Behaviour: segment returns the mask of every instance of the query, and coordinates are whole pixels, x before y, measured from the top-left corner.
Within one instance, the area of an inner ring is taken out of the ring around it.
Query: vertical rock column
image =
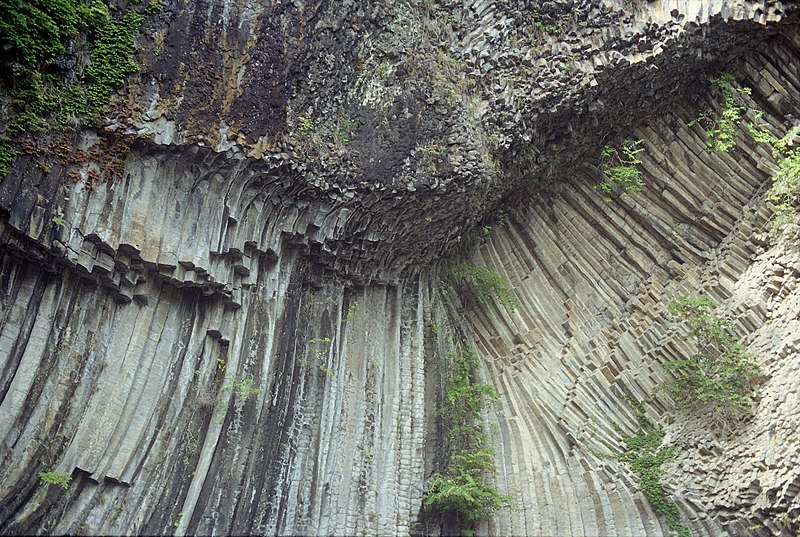
[[[475,257],[510,280],[521,305],[514,313],[495,307],[482,307],[467,317],[472,339],[486,363],[488,377],[502,395],[496,408],[499,481],[519,506],[515,511],[495,517],[488,529],[497,534],[669,535],[669,530],[641,493],[638,478],[612,455],[623,448],[616,424],[628,433],[638,429],[635,411],[626,398],[644,402],[647,413],[667,428],[666,442],[683,442],[677,462],[664,468],[662,481],[679,505],[683,522],[698,534],[743,533],[755,525],[780,534],[779,512],[789,517],[799,507],[796,469],[783,461],[794,460],[800,447],[788,418],[800,411],[797,400],[785,381],[797,368],[797,249],[785,240],[768,248],[765,239],[771,212],[762,192],[776,166],[767,146],[757,144],[743,128],[736,132],[737,148],[723,154],[709,151],[701,127],[689,124],[695,115],[676,104],[672,112],[633,131],[632,137],[643,140],[644,191],[607,204],[593,187],[602,179],[599,173],[581,173],[542,191],[538,199],[509,219],[509,227],[497,227]],[[666,306],[673,298],[707,293],[736,324],[736,329],[769,376],[753,418],[732,437],[715,436],[701,420],[689,420],[675,410],[675,403],[658,386],[667,379],[662,363],[693,352],[689,340],[667,316]],[[754,92],[744,107],[750,121],[756,108],[765,110],[765,120],[786,133],[793,125],[783,120],[793,103],[792,116],[797,117],[796,43],[779,38],[730,68],[735,77]]]

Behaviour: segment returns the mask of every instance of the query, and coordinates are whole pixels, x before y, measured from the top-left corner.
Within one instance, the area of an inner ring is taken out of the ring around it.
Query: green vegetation
[[[235,395],[242,400],[246,400],[250,397],[259,393],[259,389],[255,388],[256,384],[252,379],[248,378],[229,376],[222,388],[222,391],[233,390]]]
[[[223,424],[227,403],[227,398],[222,395],[231,390],[237,399],[235,404],[239,410],[249,398],[261,392],[256,386],[256,382],[250,378],[240,377],[230,374],[225,378],[225,382],[220,391],[216,396],[208,396],[216,410],[216,421]],[[197,444],[195,440],[193,448],[197,449]],[[188,458],[184,464],[189,463]],[[190,446],[190,452],[192,451]]]
[[[98,28],[96,41],[92,52],[91,61],[85,73],[86,80],[90,82],[88,86],[88,102],[87,113],[94,114],[103,108],[113,90],[123,84],[128,75],[138,71],[139,67],[134,59],[136,51],[135,40],[139,33],[141,25],[146,19],[146,15],[132,10],[127,10],[119,21],[112,20]]]
[[[452,263],[445,270],[445,279],[457,288],[462,288],[466,287],[470,290],[472,295],[480,301],[488,304],[493,299],[512,310],[518,306],[518,302],[511,291],[508,282],[499,274],[484,266],[478,266],[468,262]]]
[[[723,99],[719,113],[709,110],[704,113],[697,119],[691,122],[690,126],[699,122],[703,124],[707,139],[706,142],[709,149],[721,152],[729,152],[735,145],[735,133],[742,119],[743,109],[741,103],[741,96],[748,95],[752,92],[749,88],[736,88],[731,84],[736,81],[731,74],[721,73],[710,82],[721,91]]]
[[[11,145],[7,139],[0,137],[0,180],[6,177],[13,161],[19,153]]]
[[[10,60],[19,64],[36,64],[53,62],[58,54],[63,53],[67,44],[83,29],[96,27],[108,18],[108,9],[101,0],[92,0],[88,2],[78,2],[74,0],[29,0],[25,2],[14,0],[0,0],[0,10],[3,14],[0,24],[0,37],[11,45],[7,53]]]
[[[67,490],[72,479],[71,475],[63,472],[39,472],[39,481],[40,485],[57,485]]]
[[[443,154],[445,150],[444,146],[436,142],[431,142],[421,148],[422,154],[429,156],[439,156]]]
[[[777,159],[778,171],[772,176],[772,184],[766,195],[766,199],[775,204],[775,216],[772,221],[771,228],[771,236],[776,237],[782,232],[790,230],[796,235],[798,215],[796,208],[800,202],[800,147],[792,147],[793,142],[800,133],[800,126],[793,129],[780,139],[767,131],[764,125],[759,125],[762,114],[756,113],[756,124],[748,124],[748,129],[757,142],[766,143],[770,146],[773,156]]]
[[[308,116],[300,116],[298,119],[298,125],[297,130],[300,135],[305,138],[310,138],[314,134],[315,130],[315,126],[313,120]]]
[[[605,179],[595,187],[603,192],[605,201],[610,202],[616,197],[625,199],[635,192],[641,191],[645,185],[640,171],[637,166],[642,163],[637,155],[645,150],[641,147],[642,141],[624,140],[619,149],[606,145],[601,153],[601,166]]]
[[[464,520],[472,522],[490,515],[499,509],[511,507],[511,499],[486,482],[485,477],[495,472],[494,449],[484,429],[481,416],[481,408],[486,400],[494,401],[498,397],[492,386],[473,381],[473,371],[481,366],[475,351],[469,350],[460,354],[453,352],[449,354],[452,364],[451,375],[446,388],[446,402],[441,414],[449,425],[447,436],[450,453],[449,461],[444,472],[435,475],[424,496],[423,505],[444,511],[456,513]]]
[[[621,436],[626,450],[614,455],[615,459],[629,464],[632,471],[639,477],[641,489],[655,512],[664,517],[670,530],[680,537],[688,537],[690,533],[688,528],[679,523],[679,512],[676,503],[669,497],[660,484],[661,474],[661,466],[665,463],[674,459],[679,446],[675,445],[662,445],[665,434],[663,429],[656,428],[646,415],[640,403],[633,402],[636,407],[639,430],[633,435],[625,434],[619,425],[613,424],[615,429]]]
[[[297,117],[296,131],[302,147],[307,151],[317,154],[330,151],[335,148],[343,151],[350,143],[352,133],[356,126],[355,121],[342,115],[318,125],[309,115]]]
[[[709,418],[714,425],[730,427],[750,412],[754,399],[760,371],[756,358],[745,350],[732,334],[734,324],[713,314],[714,307],[706,295],[695,298],[682,297],[668,305],[668,311],[674,318],[687,324],[689,328],[689,336],[696,342],[697,352],[686,358],[667,362],[664,367],[676,377],[667,387],[670,394],[682,405]]]
[[[787,231],[797,236],[798,229],[797,225],[798,215],[796,207],[800,204],[800,148],[792,146],[800,131],[800,127],[796,127],[781,138],[774,135],[767,129],[768,125],[761,121],[762,112],[756,111],[756,123],[747,123],[748,130],[755,140],[769,145],[778,165],[778,171],[773,175],[771,188],[767,191],[766,199],[775,204],[775,215],[772,220],[770,234],[774,239]],[[709,149],[728,153],[735,145],[735,134],[745,113],[745,98],[751,94],[750,88],[734,86],[735,80],[731,74],[723,73],[711,80],[712,84],[720,90],[723,98],[720,107],[720,113],[709,110],[693,121],[690,125],[700,122],[704,125]]]
[[[0,125],[6,126],[0,133],[0,179],[4,178],[21,147],[32,154],[36,153],[36,141],[24,143],[19,137],[44,133],[60,134],[73,132],[81,123],[90,125],[105,106],[112,91],[123,84],[128,75],[137,71],[135,40],[147,16],[161,9],[161,2],[152,2],[145,7],[131,8],[113,17],[103,0],[32,0],[24,2],[0,0],[0,12],[4,13],[0,25],[0,43],[9,48],[0,62],[0,71],[9,85],[10,107],[0,111]],[[81,77],[79,69],[65,68],[60,60],[65,54],[77,59],[86,54],[85,48],[89,50],[89,61]],[[82,44],[81,36],[86,38],[86,45]]]
[[[326,365],[325,357],[332,341],[331,338],[316,338],[309,341],[310,345],[315,347],[314,352],[315,355],[317,368],[326,375],[334,373],[333,372],[332,368]]]
[[[363,316],[363,312],[361,311],[359,303],[355,300],[349,307],[346,313],[344,320],[348,323],[354,320]]]

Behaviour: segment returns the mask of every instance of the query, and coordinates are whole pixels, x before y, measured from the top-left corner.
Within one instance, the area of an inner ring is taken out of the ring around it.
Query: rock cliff
[[[64,159],[52,154],[19,155],[0,187],[0,524],[4,534],[347,535],[451,534],[458,526],[422,505],[423,493],[447,454],[441,413],[449,352],[460,345],[475,347],[484,366],[475,375],[497,387],[499,400],[485,409],[498,470],[493,480],[515,505],[479,523],[478,532],[491,535],[670,535],[670,529],[643,494],[632,470],[613,456],[638,420],[629,400],[638,400],[681,450],[663,469],[662,484],[678,505],[682,523],[696,535],[790,535],[800,530],[797,370],[800,366],[800,259],[796,240],[767,236],[773,207],[764,200],[776,157],[740,127],[731,152],[710,152],[698,115],[722,106],[709,80],[722,70],[752,92],[742,98],[746,119],[763,121],[781,135],[796,126],[800,115],[800,11],[794,2],[732,0],[498,2],[494,0],[367,2],[169,0],[145,25],[138,40],[141,72],[116,93],[97,128],[80,130],[70,141],[71,151],[118,151],[119,170],[100,158]],[[727,435],[709,428],[701,418],[683,416],[661,384],[668,380],[663,364],[690,351],[685,336],[667,321],[666,304],[680,295],[709,294],[760,363],[765,377],[753,417]],[[447,293],[440,261],[460,251],[509,280],[518,308]],[[600,150],[625,138],[641,140],[644,190],[609,204],[598,191]],[[39,471],[63,471],[74,478],[67,490],[39,485]]]

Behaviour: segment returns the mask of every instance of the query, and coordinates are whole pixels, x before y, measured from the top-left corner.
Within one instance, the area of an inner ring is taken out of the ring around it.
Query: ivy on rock
[[[7,89],[9,105],[0,110],[0,180],[6,176],[15,157],[30,145],[23,142],[23,138],[72,132],[81,126],[94,124],[97,115],[105,107],[112,92],[124,83],[126,77],[138,70],[135,41],[146,18],[163,7],[161,3],[152,1],[146,5],[136,3],[123,11],[98,0],[0,0],[0,44],[6,51],[0,63],[1,84]],[[78,57],[89,51],[88,65],[82,71]]]

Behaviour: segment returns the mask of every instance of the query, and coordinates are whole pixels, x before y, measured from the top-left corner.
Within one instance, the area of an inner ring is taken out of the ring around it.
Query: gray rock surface
[[[82,132],[73,145],[86,149],[125,133],[133,138],[119,177],[86,184],[93,166],[21,156],[0,188],[0,529],[8,534],[447,534],[455,528],[420,505],[428,479],[442,464],[443,429],[436,411],[446,378],[445,356],[462,338],[473,344],[487,366],[480,371],[502,394],[486,419],[496,423],[497,485],[513,496],[516,507],[482,523],[480,532],[495,535],[668,535],[668,529],[649,506],[628,468],[604,454],[620,448],[613,422],[631,431],[637,421],[624,396],[644,399],[666,378],[660,364],[687,351],[687,342],[665,322],[665,303],[679,295],[706,292],[721,304],[768,375],[755,417],[733,435],[721,436],[678,414],[663,391],[646,407],[684,447],[664,477],[685,522],[697,535],[781,534],[799,529],[797,400],[793,377],[798,366],[798,244],[764,240],[771,208],[763,199],[775,159],[743,132],[730,154],[709,153],[701,127],[689,123],[714,102],[707,78],[722,68],[754,91],[747,105],[784,133],[800,118],[798,17],[795,3],[735,1],[574,2],[414,1],[392,3],[212,2],[170,1],[142,38],[142,75],[117,94],[102,129]],[[521,305],[516,311],[442,295],[437,262],[502,207],[509,225],[494,225],[471,255],[508,278]],[[624,136],[643,139],[645,191],[609,205],[597,193],[599,148]],[[38,486],[37,473],[48,470],[73,474],[68,490]]]

